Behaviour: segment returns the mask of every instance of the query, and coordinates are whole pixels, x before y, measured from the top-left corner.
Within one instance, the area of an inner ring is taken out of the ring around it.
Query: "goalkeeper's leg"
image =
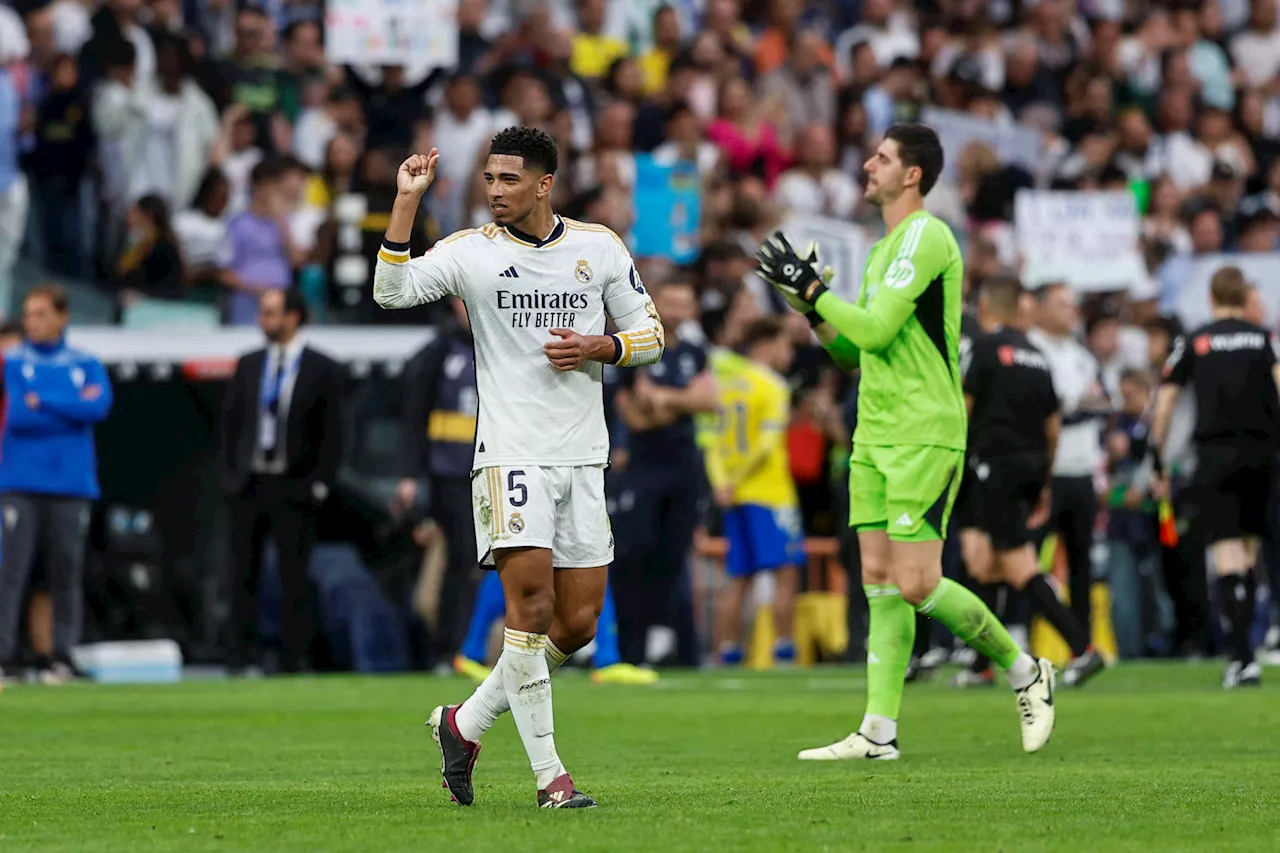
[[[1023,746],[1026,751],[1033,752],[1044,746],[1052,732],[1055,719],[1053,700],[1054,673],[1050,663],[1034,658],[1020,648],[992,612],[974,593],[957,583],[941,576],[941,539],[930,541],[891,541],[891,554],[903,599],[920,612],[938,620],[976,651],[992,660],[1006,675],[1016,694],[1021,721]]]
[[[888,540],[884,524],[862,525],[858,533],[863,585],[868,600],[869,624],[867,647],[867,675],[868,695],[865,714],[859,728],[843,740],[821,747],[801,751],[800,760],[832,760],[855,759],[890,760],[898,758],[897,721],[904,685],[904,679],[913,646],[916,628],[914,611],[891,581]]]

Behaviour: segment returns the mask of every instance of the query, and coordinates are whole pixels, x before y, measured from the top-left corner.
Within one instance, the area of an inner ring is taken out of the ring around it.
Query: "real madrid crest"
[[[587,260],[583,259],[579,259],[576,266],[575,273],[576,278],[581,282],[585,284],[591,282],[593,275],[592,270]]]
[[[513,533],[518,534],[522,532],[524,526],[520,513],[513,513],[508,520],[508,526]]]

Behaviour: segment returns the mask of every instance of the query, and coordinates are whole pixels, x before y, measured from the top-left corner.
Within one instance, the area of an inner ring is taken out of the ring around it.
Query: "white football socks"
[[[1039,667],[1035,659],[1024,650],[1005,673],[1011,686],[1015,690],[1022,690],[1034,683],[1039,675]]]
[[[551,679],[546,656],[547,635],[530,633],[506,628],[504,636],[504,651],[500,661],[507,696],[516,725],[530,761],[538,789],[543,790],[565,772],[555,748]]]
[[[897,720],[880,715],[865,714],[858,732],[871,741],[879,745],[886,745],[896,740],[897,726]]]
[[[460,735],[468,741],[477,742],[494,724],[500,716],[510,710],[504,683],[502,656],[500,656],[491,672],[477,688],[471,697],[458,708],[455,719]],[[548,636],[546,640],[545,656],[549,673],[556,671],[569,656],[558,649]]]

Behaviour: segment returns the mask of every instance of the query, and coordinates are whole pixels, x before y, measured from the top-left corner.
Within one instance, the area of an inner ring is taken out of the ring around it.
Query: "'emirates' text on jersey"
[[[1198,443],[1247,438],[1274,444],[1280,441],[1280,400],[1273,375],[1273,367],[1280,358],[1280,343],[1265,329],[1240,319],[1229,318],[1215,321],[1177,339],[1164,368],[1164,381],[1181,386],[1192,385],[1196,401],[1196,424],[1192,439]]]
[[[1059,405],[1048,364],[1043,355],[1022,332],[1006,327],[987,334],[981,334],[973,340],[971,354],[964,377],[965,393],[974,399],[970,417],[970,453],[981,459],[1012,453],[1036,453],[1048,455],[1045,421],[1058,411]]]
[[[479,405],[473,469],[516,464],[563,466],[598,464],[608,460],[609,440],[602,406],[602,364],[588,361],[576,371],[560,372],[547,360],[542,347],[555,339],[549,329],[570,328],[583,335],[604,335],[608,316],[616,322],[623,351],[619,364],[649,363],[660,358],[663,338],[658,315],[621,240],[607,227],[560,218],[548,238],[536,241],[495,224],[451,234],[422,256],[408,261],[383,247],[379,254],[374,283],[376,302],[386,308],[410,307],[452,295],[464,300],[474,337]]]

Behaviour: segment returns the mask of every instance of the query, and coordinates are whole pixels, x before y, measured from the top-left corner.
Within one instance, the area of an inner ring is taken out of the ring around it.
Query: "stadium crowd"
[[[793,396],[787,446],[807,535],[838,535],[846,515],[844,478],[857,389],[827,359],[801,317],[789,314],[753,272],[755,248],[791,216],[835,219],[868,246],[881,236],[877,212],[862,201],[862,164],[891,123],[934,115],[975,117],[1007,134],[1035,132],[1036,150],[1021,158],[979,140],[945,153],[953,163],[927,201],[962,241],[968,285],[1023,268],[1014,220],[1019,189],[1131,190],[1141,211],[1142,271],[1108,291],[1042,290],[1031,319],[1048,341],[1068,341],[1095,363],[1106,428],[1085,465],[1099,510],[1077,524],[1086,572],[1111,584],[1121,654],[1208,654],[1214,649],[1202,554],[1192,538],[1161,546],[1153,496],[1136,476],[1144,414],[1180,324],[1181,295],[1202,256],[1263,257],[1280,252],[1280,0],[671,0],[459,0],[456,65],[341,66],[326,59],[325,6],[320,0],[276,0],[259,5],[227,0],[5,0],[0,7],[0,317],[13,312],[28,284],[52,278],[106,298],[111,322],[135,325],[202,310],[212,323],[253,324],[261,291],[297,288],[320,323],[451,322],[448,311],[384,313],[371,301],[372,264],[395,196],[397,166],[409,153],[440,149],[440,176],[424,201],[412,242],[415,255],[452,231],[489,221],[478,167],[492,133],[515,123],[545,128],[561,147],[554,202],[562,214],[606,225],[630,241],[636,228],[637,155],[695,167],[701,204],[694,262],[637,255],[640,275],[657,295],[672,281],[691,285],[693,298],[682,334],[692,344],[733,346],[757,316],[783,315],[796,352],[787,374]]]

